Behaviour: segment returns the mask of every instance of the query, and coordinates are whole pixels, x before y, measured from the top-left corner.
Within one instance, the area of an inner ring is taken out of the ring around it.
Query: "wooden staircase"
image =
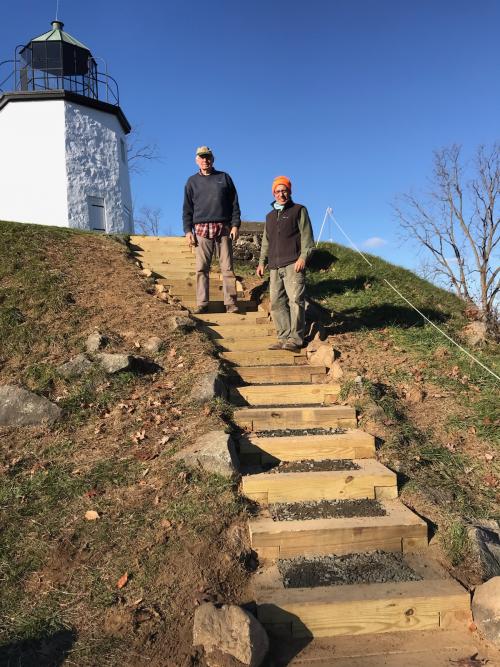
[[[340,386],[326,383],[326,367],[309,365],[304,352],[271,351],[266,348],[276,339],[270,317],[249,300],[241,284],[240,301],[245,314],[212,313],[198,316],[200,326],[213,340],[227,366],[233,384],[234,422],[241,430],[237,445],[243,472],[240,491],[257,505],[257,512],[249,521],[250,540],[261,565],[253,578],[252,593],[258,617],[274,639],[276,664],[333,666],[365,664],[371,666],[437,664],[429,657],[422,662],[410,656],[422,655],[414,641],[406,659],[403,641],[396,639],[401,662],[365,658],[359,650],[365,640],[372,649],[377,636],[400,637],[402,632],[421,632],[423,639],[452,657],[448,632],[466,638],[470,614],[469,593],[427,556],[427,525],[399,501],[396,474],[376,460],[374,437],[358,429],[355,409],[336,403]],[[286,589],[278,568],[281,559],[365,553],[377,550],[400,554],[421,580]],[[194,258],[182,238],[132,237],[138,257],[187,307],[194,304]],[[378,502],[381,515],[285,520],[274,520],[271,510],[274,505],[309,502],[365,499]],[[290,662],[279,662],[293,643],[326,637],[341,643],[322,661],[301,662],[299,655]],[[327,460],[352,461],[353,469],[269,473],[269,465],[302,460]],[[215,272],[210,276],[214,304],[220,303],[221,277]],[[352,638],[351,654],[347,648]]]

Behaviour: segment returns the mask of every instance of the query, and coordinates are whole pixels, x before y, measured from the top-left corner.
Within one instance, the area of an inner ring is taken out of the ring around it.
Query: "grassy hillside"
[[[167,331],[168,306],[147,293],[148,286],[128,257],[126,246],[112,238],[51,228],[0,222],[0,384],[19,384],[55,400],[64,412],[64,420],[50,428],[0,429],[0,664],[59,665],[67,654],[68,664],[87,665],[147,664],[177,667],[190,664],[192,615],[197,599],[238,600],[247,575],[241,557],[242,545],[228,539],[228,531],[241,512],[240,502],[225,479],[184,468],[171,460],[172,453],[211,428],[224,428],[218,403],[198,409],[188,397],[201,367],[205,371],[216,365],[208,342],[197,332],[187,335]],[[155,358],[162,371],[145,375],[125,373],[109,377],[97,369],[80,379],[66,380],[58,373],[58,366],[83,350],[85,338],[97,328],[110,339],[106,351],[141,353],[140,345],[152,334],[166,339],[166,349]],[[84,520],[88,510],[98,512],[99,520]],[[117,583],[126,572],[129,581],[121,588]]]
[[[467,323],[462,300],[405,270],[368,254],[371,268],[357,253],[340,245],[323,243],[313,257],[308,277],[308,293],[333,314],[331,332],[335,335],[334,343],[343,354],[347,371],[342,395],[356,401],[364,417],[364,424],[380,437],[380,457],[400,472],[406,501],[441,526],[442,542],[451,563],[466,565],[468,547],[465,531],[466,523],[480,517],[494,517],[499,515],[500,384],[496,380],[431,326],[388,286],[384,279],[395,285],[405,297],[452,338],[470,350],[470,346],[461,333]],[[492,344],[471,351],[484,364],[500,375],[498,345]]]

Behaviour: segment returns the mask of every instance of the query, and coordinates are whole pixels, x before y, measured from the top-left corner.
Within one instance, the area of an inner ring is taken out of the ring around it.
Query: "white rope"
[[[382,280],[407,303],[412,308],[428,323],[476,363],[498,380],[500,381],[500,376],[498,375],[453,339],[444,331],[433,322],[415,306],[389,281],[385,278]],[[343,229],[339,223],[335,219],[331,208],[326,208],[325,219],[328,215],[333,222],[355,250],[372,269],[373,265],[368,259],[358,248],[352,240]],[[318,240],[321,235],[322,226]]]
[[[328,216],[332,213],[332,209],[331,208],[327,208],[325,212],[325,214],[316,243],[315,247],[317,247],[320,241],[324,226]]]

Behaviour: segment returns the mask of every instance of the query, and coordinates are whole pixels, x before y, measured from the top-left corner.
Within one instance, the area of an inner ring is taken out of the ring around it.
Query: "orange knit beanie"
[[[277,176],[273,181],[272,188],[273,196],[275,190],[278,185],[284,185],[289,191],[291,193],[292,188],[290,179],[288,177],[284,176]]]

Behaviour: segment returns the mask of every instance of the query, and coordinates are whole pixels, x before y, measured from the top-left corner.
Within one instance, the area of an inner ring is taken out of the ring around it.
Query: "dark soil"
[[[305,558],[289,559],[278,561],[278,566],[285,588],[308,588],[321,586],[414,581],[422,580],[422,577],[415,572],[404,562],[402,554],[376,551],[365,553],[357,553],[339,556],[322,556]]]
[[[346,429],[338,427],[333,427],[329,429],[320,428],[300,429],[281,429],[261,431],[254,432],[256,436],[267,437],[287,437],[294,436],[317,435],[324,435],[341,434],[346,432]]]
[[[333,471],[344,471],[359,470],[360,466],[352,461],[347,459],[334,460],[332,459],[317,460],[311,459],[303,459],[305,460],[287,462],[283,461],[269,471],[270,474],[275,473],[306,472]]]
[[[323,518],[382,516],[386,515],[386,511],[379,501],[370,499],[357,499],[353,500],[322,500],[318,502],[277,503],[268,508],[274,521],[308,520]]]

